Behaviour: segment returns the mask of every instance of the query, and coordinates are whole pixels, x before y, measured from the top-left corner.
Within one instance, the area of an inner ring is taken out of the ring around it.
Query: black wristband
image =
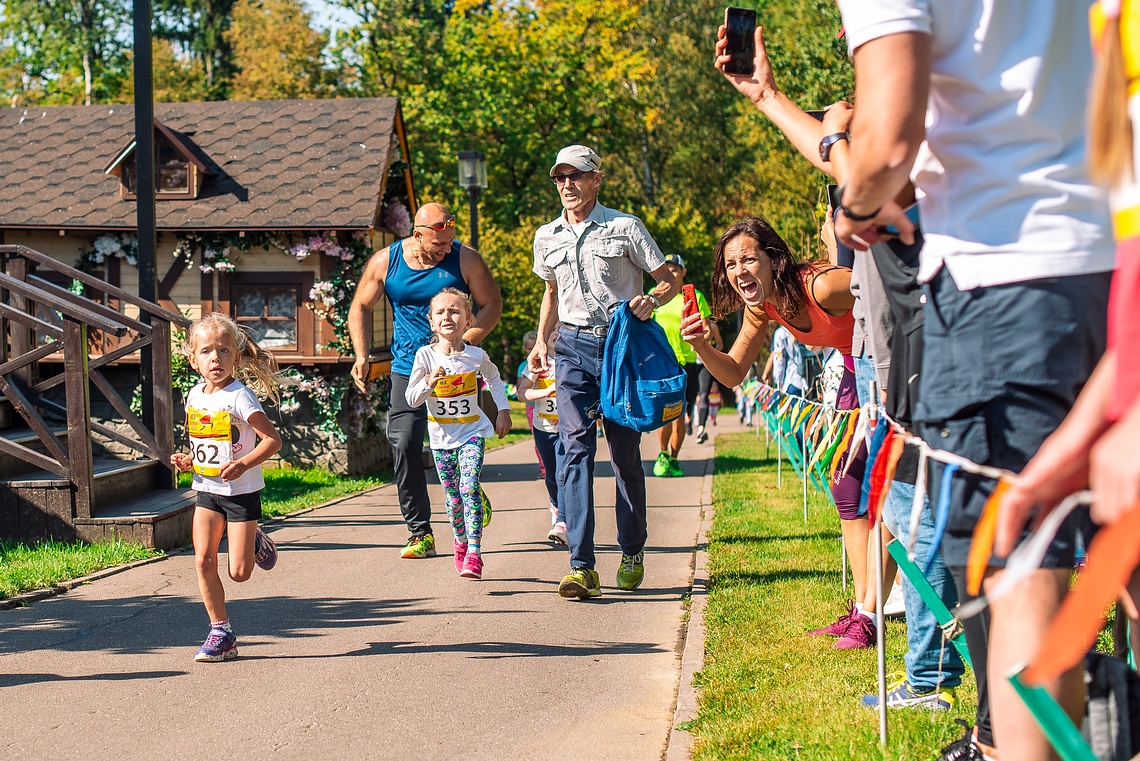
[[[831,134],[824,137],[819,144],[819,153],[822,161],[826,162],[830,160],[830,154],[832,145],[841,140],[850,140],[850,133],[844,132]]]
[[[838,209],[850,220],[854,222],[864,222],[874,219],[880,212],[882,207],[877,208],[872,212],[862,215],[852,212],[848,207],[844,205],[843,200],[845,186],[841,185],[838,190]]]

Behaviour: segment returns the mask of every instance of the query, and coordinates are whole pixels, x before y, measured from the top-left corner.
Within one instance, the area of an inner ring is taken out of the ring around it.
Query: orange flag
[[[1023,673],[1023,682],[1035,687],[1054,679],[1078,664],[1094,642],[1103,624],[1108,608],[1140,562],[1140,504],[1136,504],[1113,525],[1102,527],[1089,545],[1085,571],[1081,573],[1073,590],[1067,596],[1046,632],[1036,655]]]
[[[868,520],[872,526],[880,513],[882,505],[889,493],[890,485],[906,442],[902,436],[897,436],[895,430],[889,429],[881,446],[880,452],[872,468],[870,492],[868,496]],[[886,425],[886,421],[880,421],[879,425]]]
[[[992,555],[998,521],[1000,505],[1006,491],[1012,483],[1006,479],[999,479],[993,491],[986,502],[974,531],[967,561],[967,587],[970,594],[975,597],[979,595],[982,581]]]

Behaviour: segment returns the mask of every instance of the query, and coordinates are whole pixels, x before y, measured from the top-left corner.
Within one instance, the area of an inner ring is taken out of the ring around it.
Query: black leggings
[[[705,365],[700,365],[699,382],[699,389],[697,405],[698,409],[698,426],[702,428],[706,426],[709,413],[709,395],[713,378],[710,372]]]
[[[994,746],[990,714],[987,669],[988,634],[990,626],[990,613],[987,607],[983,612],[962,622],[977,686],[978,702],[976,721],[979,742],[990,746]],[[954,578],[962,604],[973,598],[966,592],[966,567],[948,567]]]

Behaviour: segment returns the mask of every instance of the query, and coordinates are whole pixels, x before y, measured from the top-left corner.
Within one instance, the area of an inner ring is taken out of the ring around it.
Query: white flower
[[[214,264],[214,268],[219,272],[231,272],[236,269],[234,264],[228,261],[219,261]]]
[[[210,265],[204,264],[199,266],[199,269],[204,273],[209,273],[214,271],[214,268]]]
[[[104,254],[97,249],[92,255],[92,260],[97,264],[102,264],[104,261]]]
[[[122,243],[115,237],[111,235],[102,235],[94,241],[94,246],[96,250],[100,255],[99,261],[102,262],[103,258],[108,255],[114,255],[122,250]]]

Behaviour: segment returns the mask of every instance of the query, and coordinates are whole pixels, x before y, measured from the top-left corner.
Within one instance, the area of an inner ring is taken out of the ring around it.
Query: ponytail
[[[1132,127],[1128,112],[1128,84],[1124,61],[1120,20],[1119,16],[1107,18],[1099,39],[1099,50],[1093,76],[1092,91],[1089,103],[1089,167],[1091,178],[1115,187],[1133,173],[1133,140]]]

